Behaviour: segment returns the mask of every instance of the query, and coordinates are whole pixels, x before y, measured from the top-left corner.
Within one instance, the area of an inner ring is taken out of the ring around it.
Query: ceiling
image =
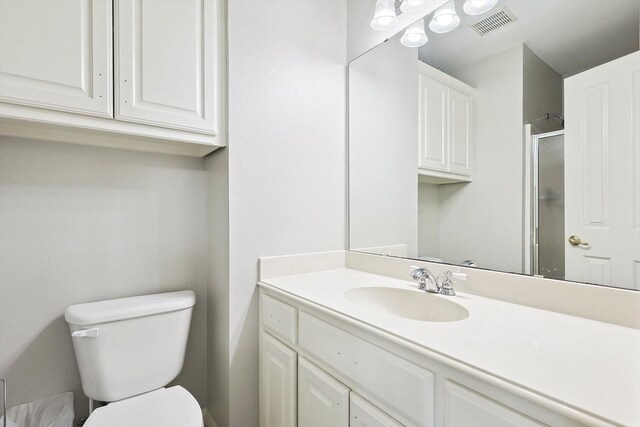
[[[500,0],[495,9],[480,17],[470,17],[462,12],[462,0],[456,0],[456,9],[461,19],[460,26],[450,33],[440,35],[428,32],[429,42],[420,48],[419,55],[421,60],[435,67],[451,73],[523,43],[552,68],[565,77],[581,72],[638,50],[640,35],[640,0]],[[518,20],[482,36],[467,25],[496,11],[502,5],[506,6]]]

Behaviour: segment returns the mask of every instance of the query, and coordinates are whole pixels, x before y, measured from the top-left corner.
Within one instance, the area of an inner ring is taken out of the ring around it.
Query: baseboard
[[[211,415],[206,408],[203,408],[203,416],[205,427],[218,427],[216,423]]]

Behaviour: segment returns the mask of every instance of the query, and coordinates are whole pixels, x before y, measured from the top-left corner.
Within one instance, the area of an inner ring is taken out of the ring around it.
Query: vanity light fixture
[[[413,14],[422,12],[422,11],[426,10],[429,5],[428,0],[403,0],[401,4],[400,8],[403,13],[409,13]]]
[[[371,22],[371,27],[375,30],[381,31],[389,29],[393,27],[398,23],[398,19],[396,15],[395,6],[395,0],[377,0],[375,8],[375,14]]]
[[[424,19],[420,19],[406,29],[401,39],[402,44],[407,47],[419,47],[427,43],[428,39],[424,28],[425,24]]]
[[[440,34],[449,32],[457,27],[460,23],[460,19],[456,12],[455,7],[454,0],[451,0],[436,10],[430,23],[429,22],[429,27],[432,32]]]
[[[464,12],[468,15],[479,15],[483,14],[493,8],[497,4],[498,0],[466,0],[463,6]]]

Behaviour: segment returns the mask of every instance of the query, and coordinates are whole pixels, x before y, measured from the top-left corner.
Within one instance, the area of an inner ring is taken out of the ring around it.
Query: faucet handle
[[[453,284],[452,277],[453,275],[451,271],[446,271],[445,276],[441,284],[438,289],[438,293],[443,295],[450,296],[454,296],[456,295],[455,290]]]

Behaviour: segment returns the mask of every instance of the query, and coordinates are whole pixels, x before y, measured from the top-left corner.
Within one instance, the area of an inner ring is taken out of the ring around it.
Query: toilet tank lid
[[[148,316],[162,313],[186,309],[195,306],[195,293],[189,290],[183,291],[146,295],[122,298],[74,305],[67,308],[65,312],[65,318],[68,323],[80,326],[91,325]]]

